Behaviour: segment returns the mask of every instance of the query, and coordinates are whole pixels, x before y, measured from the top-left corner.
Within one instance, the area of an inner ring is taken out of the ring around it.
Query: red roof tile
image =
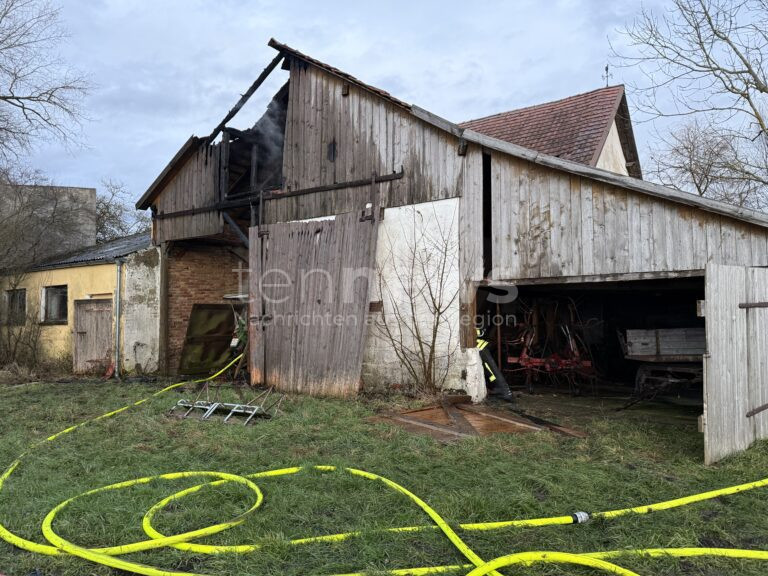
[[[551,102],[501,113],[461,123],[461,127],[547,154],[589,165],[595,165],[624,93],[624,87],[620,85],[600,89]]]

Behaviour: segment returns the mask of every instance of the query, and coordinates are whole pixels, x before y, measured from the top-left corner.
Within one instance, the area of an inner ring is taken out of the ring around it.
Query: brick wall
[[[167,352],[167,366],[170,373],[177,373],[182,348],[186,333],[189,315],[194,303],[224,303],[224,294],[235,294],[242,290],[247,293],[247,276],[243,275],[243,286],[239,286],[238,270],[247,266],[226,248],[202,245],[192,246],[187,245],[183,247],[172,247],[168,254],[167,277],[168,317],[167,332],[168,345]]]

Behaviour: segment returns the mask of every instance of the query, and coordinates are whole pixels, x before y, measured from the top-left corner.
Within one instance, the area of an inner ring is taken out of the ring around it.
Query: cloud
[[[71,36],[61,53],[68,62],[89,73],[96,87],[85,104],[92,120],[83,126],[84,148],[68,151],[55,142],[38,150],[32,162],[64,185],[96,185],[104,176],[125,182],[134,196],[139,197],[190,134],[205,134],[214,127],[275,54],[266,44],[272,36],[406,100],[456,121],[562,97],[602,86],[601,76],[608,54],[608,36],[637,10],[637,3],[578,0],[549,3],[529,1],[505,2],[497,0],[480,3],[394,0],[385,4],[356,2],[186,1],[68,0],[61,11]],[[286,77],[281,70],[260,89],[234,125],[249,126],[255,121]],[[623,72],[614,71],[613,83],[621,82]]]

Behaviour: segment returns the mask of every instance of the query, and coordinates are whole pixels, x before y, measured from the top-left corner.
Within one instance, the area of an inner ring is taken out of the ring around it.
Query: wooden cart
[[[703,383],[703,356],[706,351],[706,341],[705,330],[702,326],[688,328],[656,329],[629,329],[624,333],[618,333],[626,358],[640,363],[635,378],[635,396],[642,398],[682,386],[699,385]]]

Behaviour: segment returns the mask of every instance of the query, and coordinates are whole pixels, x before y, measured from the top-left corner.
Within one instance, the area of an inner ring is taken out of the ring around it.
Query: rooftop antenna
[[[606,87],[610,86],[609,85],[609,81],[612,77],[613,79],[613,75],[609,70],[609,65],[607,62],[604,69],[604,73],[602,76],[606,83]]]

